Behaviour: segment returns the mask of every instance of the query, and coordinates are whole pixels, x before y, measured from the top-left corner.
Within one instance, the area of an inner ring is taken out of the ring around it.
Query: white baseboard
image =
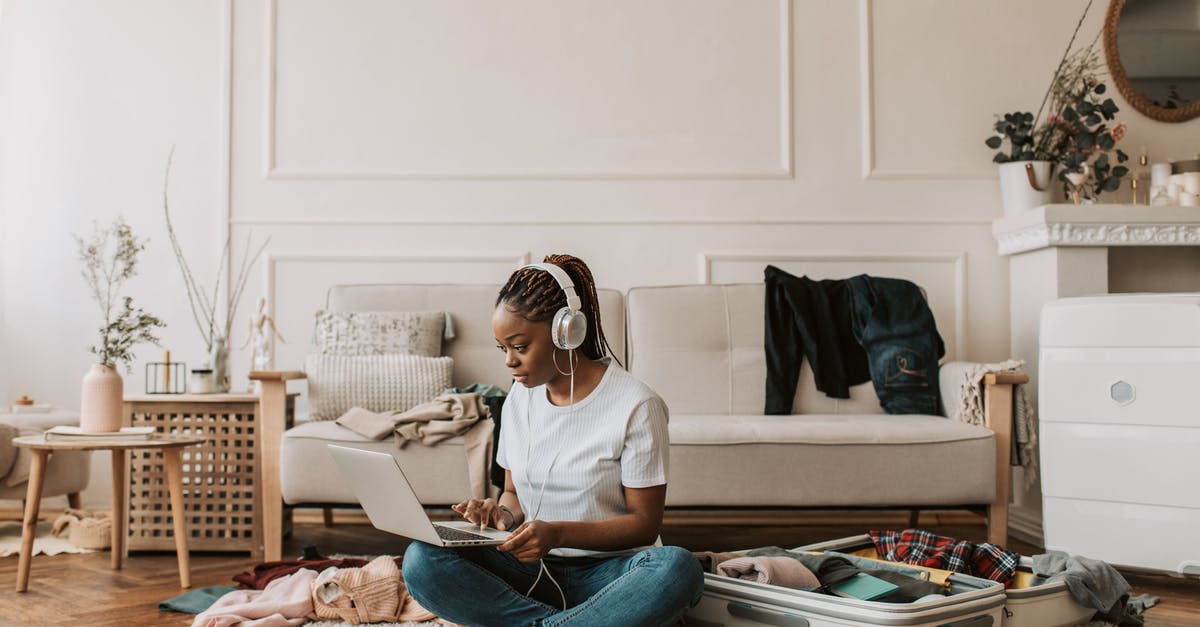
[[[1012,505],[1009,510],[1009,520],[1008,525],[1009,535],[1027,543],[1040,547],[1044,547],[1044,539],[1040,512],[1033,511],[1029,508]]]

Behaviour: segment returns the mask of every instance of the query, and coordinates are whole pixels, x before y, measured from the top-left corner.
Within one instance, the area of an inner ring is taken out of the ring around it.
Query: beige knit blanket
[[[1037,457],[1037,422],[1034,408],[1023,385],[1014,385],[1013,439],[1014,447],[1013,458],[1024,470],[1024,479],[1026,490],[1037,483],[1038,466]],[[975,425],[984,425],[986,412],[983,384],[983,377],[990,372],[1009,372],[1017,370],[1025,364],[1024,360],[1011,360],[988,364],[976,364],[966,369],[959,383],[959,402],[952,414],[953,419]]]
[[[394,434],[399,448],[403,448],[409,443],[415,441],[427,446],[432,446],[456,436],[463,436],[472,498],[485,498],[498,495],[498,490],[490,483],[489,468],[493,454],[492,445],[493,423],[487,406],[478,393],[443,394],[430,401],[413,407],[403,412],[377,413],[355,406],[336,420],[338,424],[374,440],[382,440]]]
[[[418,602],[409,595],[400,570],[392,556],[384,555],[376,558],[363,567],[338,568],[330,567],[321,572],[311,584],[312,603],[317,617],[323,619],[339,619],[352,624],[403,621],[429,621],[438,618],[420,606]]]

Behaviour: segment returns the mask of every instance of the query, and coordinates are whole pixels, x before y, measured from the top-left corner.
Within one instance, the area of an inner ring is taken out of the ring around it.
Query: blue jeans
[[[703,587],[703,574],[697,559],[688,550],[673,546],[653,547],[632,555],[609,557],[545,557],[544,562],[565,595],[567,607],[564,611],[559,591],[544,574],[529,597],[524,593],[533,585],[540,568],[539,562],[521,563],[509,553],[490,547],[444,548],[413,540],[405,552],[402,571],[409,593],[426,609],[444,619],[468,626],[515,625],[657,626],[674,624],[699,600]]]
[[[866,352],[872,380],[881,405],[888,414],[939,414],[939,388],[938,361],[945,353],[945,347],[925,298],[916,285],[906,280],[859,275],[846,279],[852,302],[852,331]]]

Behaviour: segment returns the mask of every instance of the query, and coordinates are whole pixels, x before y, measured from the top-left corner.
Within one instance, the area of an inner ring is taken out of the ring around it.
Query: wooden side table
[[[184,459],[184,515],[188,520],[189,543],[193,551],[228,551],[245,550],[258,560],[263,557],[262,433],[260,398],[253,394],[202,394],[162,395],[132,395],[125,398],[125,414],[131,426],[154,426],[159,433],[199,436],[208,441],[200,447],[186,452]],[[127,485],[130,535],[126,550],[169,550],[172,544],[171,527],[162,510],[164,482],[162,453],[146,450],[131,455]],[[285,404],[289,421],[294,405],[294,394]]]
[[[150,438],[138,439],[46,440],[43,435],[19,437],[12,440],[14,446],[30,449],[33,454],[26,498],[16,588],[17,592],[27,592],[33,547],[47,460],[53,451],[78,451],[107,450],[112,452],[113,496],[111,563],[114,570],[122,568],[124,556],[124,541],[126,537],[125,500],[127,493],[125,452],[137,450],[159,450],[164,454],[181,587],[190,588],[189,558],[185,517],[180,515],[183,510],[183,502],[181,448],[203,444],[207,438],[192,436],[164,435],[157,434]]]

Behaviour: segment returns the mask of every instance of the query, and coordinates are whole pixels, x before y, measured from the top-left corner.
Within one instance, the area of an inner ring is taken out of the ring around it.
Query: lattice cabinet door
[[[131,426],[154,426],[158,432],[204,436],[210,441],[202,445],[185,449],[182,454],[184,503],[190,551],[248,551],[257,558],[262,555],[261,472],[259,453],[258,396],[245,394],[212,394],[208,395],[138,396],[125,398],[125,413]],[[169,495],[162,452],[146,450],[129,452],[128,550],[175,550]],[[289,422],[293,412],[293,405],[289,397],[288,410]]]

